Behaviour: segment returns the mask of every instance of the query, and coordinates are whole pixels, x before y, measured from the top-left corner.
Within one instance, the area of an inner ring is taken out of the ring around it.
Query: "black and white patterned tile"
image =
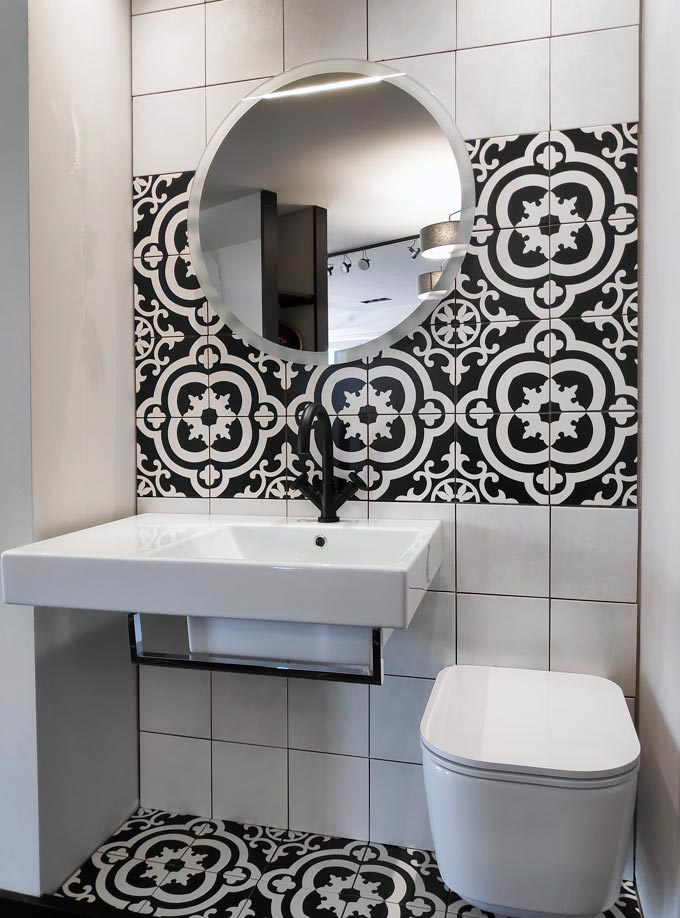
[[[544,133],[490,138],[467,142],[467,146],[472,164],[476,190],[475,230],[483,230],[491,228],[536,227],[549,223],[549,174],[550,164],[549,133]]]
[[[550,223],[620,220],[627,222],[635,220],[637,215],[637,123],[626,123],[550,132]]]
[[[82,913],[104,906],[137,914],[197,918],[429,918],[495,918],[467,903],[445,886],[432,852],[273,828],[139,809],[54,894],[77,905]],[[625,882],[616,904],[599,918],[640,918],[634,884]]]
[[[456,416],[456,437],[455,500],[462,503],[510,503],[548,505],[550,498],[551,479],[550,460],[550,415],[548,411],[517,412],[510,413],[471,413]]]
[[[134,294],[135,340],[164,336],[195,336],[207,333],[211,323],[212,312],[199,285],[188,255],[172,255],[148,260],[143,258],[134,259]]]
[[[190,189],[195,172],[182,172],[157,175],[138,176],[133,179],[133,208],[134,258],[143,260],[147,266],[161,260],[164,255],[189,255],[187,217]]]
[[[209,470],[211,430],[210,421],[202,416],[173,417],[149,415],[137,419],[137,497],[210,497],[211,479]]]
[[[551,238],[549,225],[545,224],[540,226],[522,227],[474,233],[456,281],[455,298],[458,308],[474,313],[479,323],[549,318],[552,311],[553,291],[550,278],[550,256]]]
[[[330,417],[334,448],[334,468],[337,484],[352,477],[359,486],[352,500],[366,500],[370,486],[369,449],[370,429],[362,411],[362,415],[347,413],[331,414]],[[321,477],[321,457],[316,436],[310,437],[310,453],[302,456],[297,449],[298,435],[298,419],[294,416],[288,416],[289,469],[288,494],[291,498],[301,497],[300,492],[295,485],[295,480],[304,474],[311,483],[318,482]]]
[[[341,477],[357,472],[364,484],[359,496],[371,499],[592,502],[626,506],[635,498],[634,426],[613,422],[616,413],[628,417],[637,404],[637,173],[636,124],[627,124],[481,140],[469,144],[478,196],[476,229],[452,298],[440,304],[416,331],[369,362],[322,368],[285,364],[250,347],[224,327],[203,301],[188,258],[186,215],[192,173],[139,177],[134,182],[140,493],[161,496],[297,496],[290,483],[303,469],[317,475],[318,456],[309,461],[296,456],[295,412],[305,400],[321,401],[332,416]]]
[[[601,412],[569,411],[560,412],[556,410],[551,414],[550,481],[550,503],[555,504],[629,507],[637,505],[637,415],[632,412],[621,411],[605,413]]]
[[[555,227],[550,239],[550,271],[552,296],[551,313],[555,318],[616,317],[630,324],[637,323],[637,297],[638,275],[637,248],[637,222],[611,221],[568,223]]]

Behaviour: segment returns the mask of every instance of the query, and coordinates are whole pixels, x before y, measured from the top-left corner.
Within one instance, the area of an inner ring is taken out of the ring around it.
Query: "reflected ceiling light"
[[[244,97],[241,101],[272,99],[313,94],[324,92],[355,88],[397,78],[406,75],[402,71],[389,74],[363,77],[356,79],[335,81],[309,86],[298,87],[293,89],[285,89],[263,94],[255,94]]]
[[[414,239],[411,244],[408,248],[409,253],[411,254],[411,258],[414,260],[417,258],[421,251],[420,246],[416,245],[416,240]]]
[[[370,267],[370,261],[367,255],[366,249],[365,251],[364,249],[362,258],[360,258],[358,262],[358,267],[363,271],[367,271]]]
[[[451,213],[447,221],[431,224],[422,228],[420,232],[420,245],[424,259],[441,260],[450,256],[456,247],[458,237],[460,221],[451,220],[455,213]]]
[[[341,264],[341,269],[343,273],[348,274],[352,266],[352,262],[347,255],[344,255],[343,260]]]
[[[431,294],[440,292],[434,290],[435,286],[442,276],[442,271],[436,271],[432,272],[428,272],[418,275],[417,281],[418,287],[418,299],[423,300],[428,298]]]

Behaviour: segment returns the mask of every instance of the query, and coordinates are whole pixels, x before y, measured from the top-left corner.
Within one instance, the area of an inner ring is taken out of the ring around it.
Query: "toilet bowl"
[[[586,675],[473,666],[453,666],[439,672],[421,723],[421,741],[427,802],[436,856],[444,882],[476,907],[512,918],[568,918],[594,916],[612,906],[618,895],[632,827],[640,748],[623,692],[610,680]]]

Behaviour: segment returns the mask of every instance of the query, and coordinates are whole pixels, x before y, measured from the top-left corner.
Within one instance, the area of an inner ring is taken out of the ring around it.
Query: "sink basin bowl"
[[[324,525],[310,520],[206,515],[144,514],[6,551],[1,558],[4,601],[17,604],[192,616],[394,628],[406,628],[442,561],[441,524],[437,521],[350,521]]]

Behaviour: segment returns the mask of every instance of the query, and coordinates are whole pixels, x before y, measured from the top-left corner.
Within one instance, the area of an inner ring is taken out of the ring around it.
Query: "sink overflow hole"
[[[325,547],[327,543],[327,539],[323,536],[315,536],[314,543],[316,547],[321,548]]]

